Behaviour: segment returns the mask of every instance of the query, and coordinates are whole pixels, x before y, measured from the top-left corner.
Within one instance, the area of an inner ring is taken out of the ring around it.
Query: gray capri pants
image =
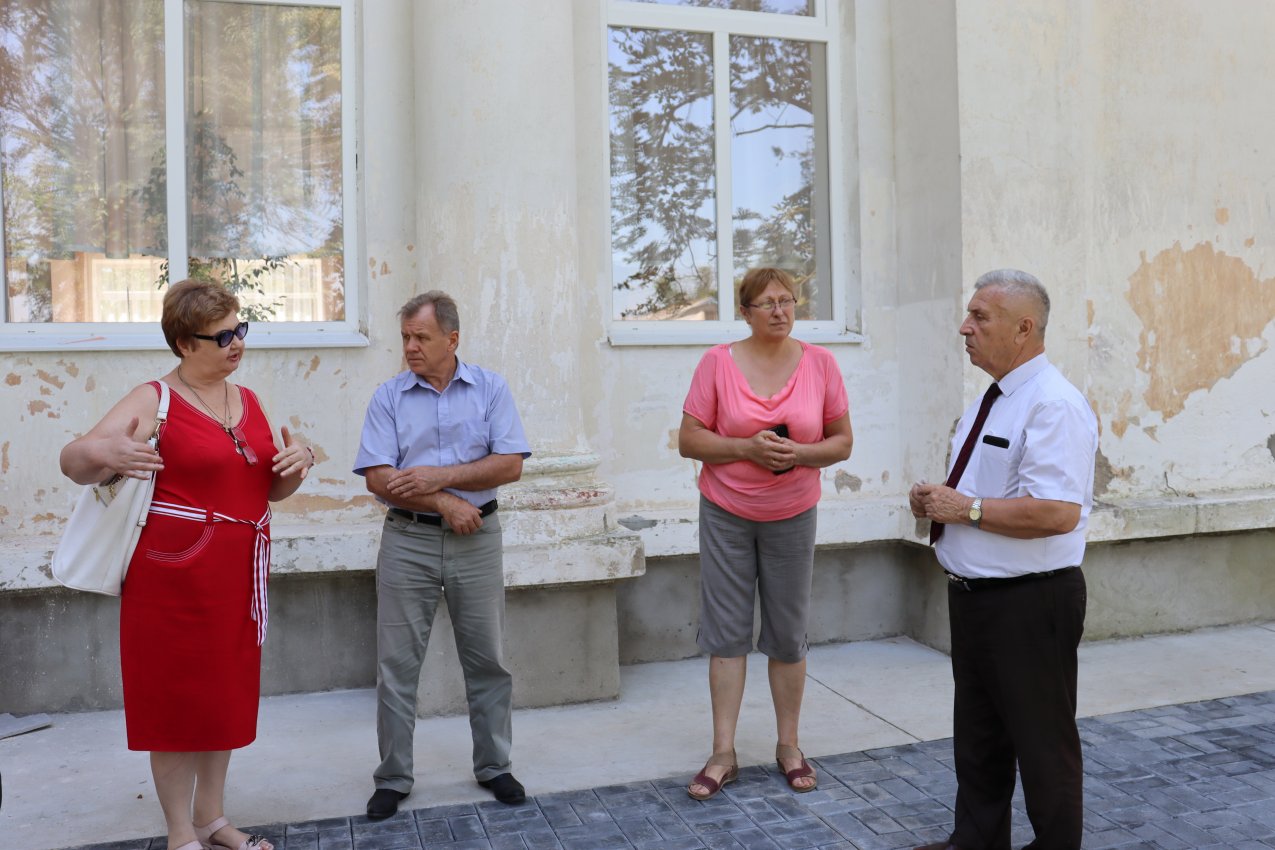
[[[699,515],[701,574],[701,620],[696,644],[710,655],[729,658],[742,656],[751,652],[755,588],[760,597],[761,624],[757,650],[775,661],[794,663],[803,659],[808,651],[807,628],[811,588],[816,524],[815,506],[789,519],[773,521],[751,521],[730,513],[701,495]]]

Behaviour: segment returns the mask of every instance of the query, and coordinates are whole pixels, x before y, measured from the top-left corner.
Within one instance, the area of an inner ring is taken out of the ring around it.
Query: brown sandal
[[[714,796],[726,785],[736,780],[739,774],[738,766],[735,751],[713,753],[707,762],[704,769],[695,776],[687,788],[687,793],[691,798],[701,801],[707,800]],[[707,775],[707,769],[712,766],[726,766],[730,768],[720,781],[713,779]],[[706,793],[700,794],[690,790],[693,785],[699,785],[710,790]]]
[[[796,747],[779,744],[776,748],[776,760],[779,770],[785,777],[791,789],[797,793],[805,793],[816,789],[818,782],[816,772],[806,760],[801,750]],[[781,759],[800,759],[801,763],[799,767],[786,771],[783,765]],[[794,781],[804,777],[811,777],[816,781],[808,786],[797,786]]]

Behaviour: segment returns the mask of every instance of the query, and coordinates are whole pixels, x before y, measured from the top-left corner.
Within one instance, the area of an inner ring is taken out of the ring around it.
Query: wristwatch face
[[[981,505],[977,503],[971,507],[969,511],[969,517],[971,522],[978,523],[981,519],[982,514]]]

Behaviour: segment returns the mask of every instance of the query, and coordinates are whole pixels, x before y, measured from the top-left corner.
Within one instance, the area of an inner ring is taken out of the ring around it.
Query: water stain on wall
[[[37,377],[46,384],[51,384],[61,390],[64,386],[64,382],[59,378],[42,369],[37,371]]]
[[[1104,453],[1099,449],[1096,454],[1094,476],[1094,496],[1099,497],[1105,494],[1108,490],[1112,481],[1116,479],[1129,479],[1133,470],[1127,467],[1114,467]]]
[[[857,476],[852,475],[842,470],[837,470],[834,479],[834,484],[837,492],[839,493],[848,488],[852,492],[858,492],[862,486],[862,480]]]
[[[374,496],[368,495],[357,495],[347,499],[313,494],[306,494],[298,493],[290,498],[287,503],[287,512],[302,515],[310,512],[372,507],[378,504]]]
[[[1167,420],[1182,411],[1191,392],[1211,388],[1267,349],[1261,333],[1275,315],[1275,279],[1259,280],[1253,270],[1240,259],[1215,250],[1210,243],[1200,243],[1187,251],[1177,242],[1148,261],[1144,252],[1141,266],[1132,274],[1126,297],[1143,324],[1137,366],[1150,377],[1144,400]]]

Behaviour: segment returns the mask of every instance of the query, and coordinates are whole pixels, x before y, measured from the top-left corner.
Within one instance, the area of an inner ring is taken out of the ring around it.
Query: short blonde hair
[[[740,310],[750,305],[772,282],[777,282],[787,289],[794,299],[798,299],[798,288],[796,282],[790,274],[782,269],[770,267],[749,269],[742,279],[738,291]]]
[[[178,346],[178,342],[190,341],[207,326],[239,311],[240,303],[236,296],[218,282],[207,280],[186,279],[171,285],[163,300],[161,327],[166,341],[172,351],[180,358],[184,356]]]

